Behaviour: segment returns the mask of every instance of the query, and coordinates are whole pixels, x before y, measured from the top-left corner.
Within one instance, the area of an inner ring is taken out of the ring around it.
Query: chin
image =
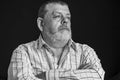
[[[60,32],[56,34],[56,39],[64,41],[65,39],[65,41],[70,39],[71,33],[69,31],[65,31],[61,33],[62,32]]]
[[[50,39],[52,39],[50,40],[54,42],[57,43],[55,42],[60,43],[58,42],[62,43],[66,43],[71,37],[71,32],[66,30],[64,30],[61,32],[62,31],[56,32],[57,33],[50,35],[52,34],[48,34]]]
[[[68,32],[64,32],[62,33],[58,32],[53,35],[50,36],[52,37],[49,37],[52,42],[53,42],[56,47],[61,47],[65,46],[67,42],[68,42],[71,37],[71,32],[70,32],[66,31]]]

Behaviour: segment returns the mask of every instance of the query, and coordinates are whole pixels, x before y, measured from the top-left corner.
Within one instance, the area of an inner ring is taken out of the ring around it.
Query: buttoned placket
[[[52,51],[50,49],[50,53],[49,54],[51,55],[48,55],[52,58],[50,59],[52,64],[52,69],[54,69],[54,70],[58,68],[58,63],[57,65],[58,61],[57,57],[54,56]]]
[[[57,69],[58,65],[58,63],[57,65],[58,59],[55,57],[53,57],[54,59],[53,63],[54,67],[54,69]]]
[[[53,51],[51,50],[49,50],[51,49],[47,47],[46,49],[45,47],[45,51],[46,57],[48,61],[49,65],[51,68],[49,69],[57,69],[61,68],[62,64],[67,56],[68,51],[69,53],[68,46],[66,50],[66,48],[63,50],[59,59],[58,60],[56,56],[55,58]]]
[[[51,51],[47,46],[45,49],[44,47],[44,51],[46,55],[46,58],[50,67],[50,69],[57,69],[58,65],[57,66],[57,61],[58,61],[56,57],[54,56],[53,55],[52,49]]]
[[[56,80],[56,76],[55,78],[56,74],[56,70],[58,67],[57,61],[58,63],[57,56],[56,58],[53,54],[53,51],[49,49],[47,50],[46,48],[45,53],[47,57],[45,57],[49,59],[47,59],[49,64],[51,68],[49,69],[54,70],[53,76],[54,74],[54,80]]]

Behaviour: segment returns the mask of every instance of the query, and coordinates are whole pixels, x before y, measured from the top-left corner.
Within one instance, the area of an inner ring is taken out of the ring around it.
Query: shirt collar
[[[40,35],[38,41],[37,40],[38,43],[37,48],[39,49],[43,47],[43,46],[47,46],[49,49],[49,45],[43,40],[42,35]],[[70,47],[68,48],[72,47],[76,52],[76,48],[75,43],[71,38],[66,45],[65,47]]]

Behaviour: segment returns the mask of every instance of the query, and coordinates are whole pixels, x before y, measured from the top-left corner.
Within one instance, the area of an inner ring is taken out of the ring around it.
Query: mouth
[[[58,31],[61,31],[65,30],[69,31],[69,29],[67,28],[63,28]]]
[[[57,30],[61,31],[64,30],[70,31],[69,28],[65,27],[61,27]]]

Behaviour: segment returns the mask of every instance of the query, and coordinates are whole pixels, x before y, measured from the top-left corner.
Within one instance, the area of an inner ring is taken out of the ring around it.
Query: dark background
[[[120,61],[118,49],[118,42],[117,38],[119,37],[118,34],[118,28],[120,25],[118,24],[119,20],[119,16],[120,14],[118,12],[120,9],[117,1],[113,0],[115,1],[109,0],[110,1],[104,0],[62,0],[69,4],[70,9],[72,17],[72,27],[73,39],[76,43],[77,42],[84,44],[87,44],[93,48],[97,53],[97,54],[101,61],[103,67],[106,73],[105,76],[105,80],[114,80],[112,79],[119,80],[117,76],[120,76],[120,67],[119,65]],[[0,24],[0,50],[0,80],[6,80],[7,78],[7,71],[11,56],[13,50],[19,45],[23,43],[26,43],[35,40],[39,37],[39,28],[38,30],[36,23],[37,17],[37,13],[40,6],[45,0],[11,0],[7,1],[1,1],[0,14],[1,23]]]

